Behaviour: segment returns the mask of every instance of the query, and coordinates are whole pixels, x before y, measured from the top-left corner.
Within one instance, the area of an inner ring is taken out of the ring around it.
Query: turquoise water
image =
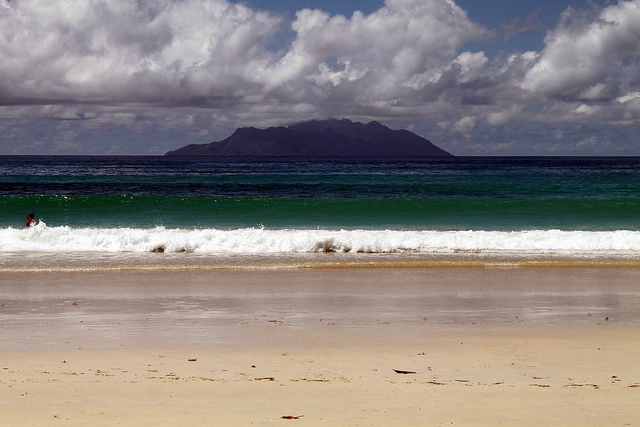
[[[640,158],[465,158],[443,159],[229,159],[134,157],[0,157],[0,252],[13,255],[19,265],[25,254],[56,253],[66,263],[72,253],[94,260],[90,254],[169,252],[178,254],[237,255],[309,254],[314,252],[432,254],[481,253],[516,255],[610,256],[634,259],[640,255]],[[25,216],[32,211],[40,223],[35,227],[25,227]]]
[[[514,158],[390,159],[186,159],[146,157],[0,157],[0,227],[20,227],[29,211],[49,226],[96,227],[239,228],[248,227],[315,229],[474,230],[520,230],[539,229],[582,230],[640,230],[640,158]]]

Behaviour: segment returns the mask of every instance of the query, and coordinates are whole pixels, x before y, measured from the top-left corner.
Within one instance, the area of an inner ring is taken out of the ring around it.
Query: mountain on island
[[[193,156],[236,157],[245,156],[249,157],[278,156],[330,157],[446,157],[453,156],[425,139],[407,130],[393,130],[375,121],[365,124],[345,119],[330,119],[319,121],[315,120],[295,124],[288,127],[271,127],[263,130],[251,127],[238,128],[232,135],[223,140],[206,144],[191,144],[167,153],[166,156]]]

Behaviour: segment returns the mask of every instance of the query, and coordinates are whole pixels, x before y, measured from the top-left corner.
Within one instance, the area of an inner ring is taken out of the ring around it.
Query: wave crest
[[[153,228],[74,228],[66,226],[49,227],[42,221],[38,226],[21,229],[9,227],[0,229],[0,252],[38,251],[47,252],[175,252],[214,254],[218,253],[251,254],[334,252],[383,253],[456,253],[461,252],[478,253],[482,252],[499,253],[558,253],[562,254],[581,253],[640,253],[640,231],[625,230],[613,231],[571,231],[549,230],[497,231],[471,230],[467,231],[345,230],[324,230],[245,228],[228,230],[210,229],[169,229],[160,226]]]

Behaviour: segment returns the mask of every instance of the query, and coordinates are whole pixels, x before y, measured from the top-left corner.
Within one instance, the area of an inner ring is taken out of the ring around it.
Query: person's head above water
[[[34,213],[31,213],[27,215],[26,220],[26,225],[28,226],[32,224],[36,224],[35,215]]]

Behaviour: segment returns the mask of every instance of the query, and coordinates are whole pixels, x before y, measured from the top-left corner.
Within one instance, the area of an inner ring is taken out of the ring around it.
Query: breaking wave
[[[549,230],[495,231],[472,230],[464,231],[359,230],[287,229],[246,228],[224,230],[211,228],[201,229],[183,229],[159,227],[151,228],[99,228],[49,227],[42,221],[38,226],[27,228],[0,228],[0,252],[132,252],[180,252],[210,254],[262,254],[332,252],[373,253],[454,253],[461,252],[567,254],[631,254],[640,253],[640,231],[625,230],[611,231],[571,231]]]

